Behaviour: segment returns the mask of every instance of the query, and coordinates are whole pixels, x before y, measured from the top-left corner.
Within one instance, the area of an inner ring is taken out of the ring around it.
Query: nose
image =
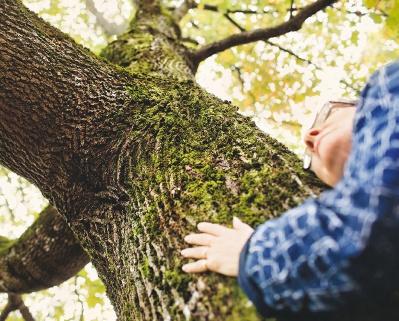
[[[304,137],[304,141],[307,147],[310,151],[313,151],[316,139],[320,132],[320,130],[316,128],[312,128],[306,132]]]

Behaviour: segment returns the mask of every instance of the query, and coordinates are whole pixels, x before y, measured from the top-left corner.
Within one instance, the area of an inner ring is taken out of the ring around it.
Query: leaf
[[[372,18],[375,23],[379,24],[383,22],[383,18],[382,18],[381,14],[374,13],[370,13],[370,18]]]
[[[58,305],[54,307],[54,317],[56,320],[60,320],[64,315],[64,307],[62,305]]]
[[[87,303],[89,308],[93,308],[98,304],[102,305],[104,302],[102,298],[96,293],[90,292],[88,296],[87,297]]]
[[[369,8],[374,8],[378,5],[379,1],[380,0],[364,0],[365,5]]]
[[[359,33],[358,31],[354,31],[353,33],[352,31],[351,37],[350,39],[352,43],[357,45],[358,43],[359,37]]]

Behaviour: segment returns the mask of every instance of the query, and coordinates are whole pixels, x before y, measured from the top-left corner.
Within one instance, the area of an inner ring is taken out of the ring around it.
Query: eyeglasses
[[[327,119],[330,115],[333,108],[338,108],[355,107],[359,101],[353,100],[339,99],[335,100],[329,101],[323,105],[316,115],[313,123],[310,128],[317,128],[321,126]],[[303,169],[309,169],[311,165],[312,155],[307,147],[304,154],[303,165]]]

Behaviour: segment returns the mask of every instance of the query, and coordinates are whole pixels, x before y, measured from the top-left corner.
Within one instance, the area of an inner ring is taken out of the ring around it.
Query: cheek
[[[351,141],[350,134],[346,135],[331,137],[331,139],[327,140],[322,144],[320,144],[320,148],[319,152],[320,156],[320,161],[327,172],[328,171],[331,175],[341,177],[342,175],[343,169],[349,154],[351,147]]]
[[[327,142],[327,140],[324,144],[320,144],[319,152],[320,158],[320,160],[325,168],[329,169],[333,168],[336,163],[337,159],[337,154],[340,150],[339,146],[340,146],[339,142],[335,141],[336,142]]]
[[[311,165],[311,169],[322,181],[326,182],[328,178],[327,176],[328,173],[324,165],[322,160],[317,156],[319,155],[313,155]]]

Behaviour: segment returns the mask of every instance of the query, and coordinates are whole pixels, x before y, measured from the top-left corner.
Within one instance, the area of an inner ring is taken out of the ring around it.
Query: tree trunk
[[[153,10],[143,10],[133,23],[130,32],[122,36],[104,51],[104,56],[124,69],[99,59],[41,20],[15,0],[3,0],[0,4],[0,162],[37,185],[65,219],[97,269],[120,320],[255,320],[259,319],[232,279],[211,274],[192,276],[181,273],[182,260],[178,252],[184,245],[183,236],[194,229],[197,223],[204,220],[223,223],[230,222],[234,214],[253,226],[276,216],[319,190],[322,186],[314,176],[304,172],[297,157],[280,144],[258,130],[251,121],[238,114],[235,107],[207,93],[194,82],[192,73],[196,66],[190,62],[190,54],[179,42],[179,33],[170,17],[164,16],[152,0]]]

